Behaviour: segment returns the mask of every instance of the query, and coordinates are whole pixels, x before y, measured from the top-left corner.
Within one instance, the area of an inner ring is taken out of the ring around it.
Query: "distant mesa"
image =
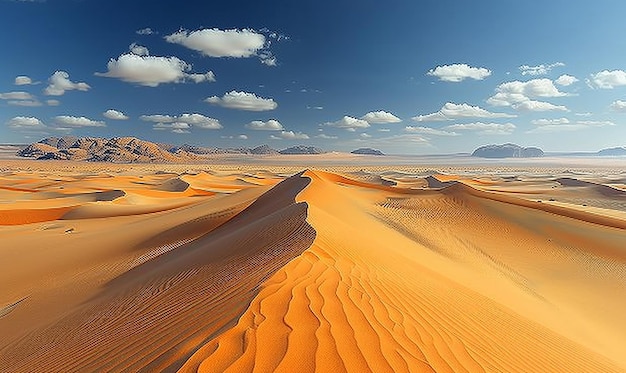
[[[626,156],[626,147],[613,147],[615,148],[611,148],[603,149],[597,152],[597,155],[602,156]]]
[[[522,147],[518,145],[510,143],[507,144],[482,146],[476,149],[471,155],[475,157],[490,158],[522,158],[541,157],[545,154],[540,148],[534,147]]]
[[[298,145],[296,146],[290,147],[279,151],[280,154],[298,155],[307,154],[322,154],[326,152],[320,148],[312,146]]]
[[[274,155],[279,154],[279,152],[268,145],[264,144],[251,149],[251,153],[253,154],[266,155]]]
[[[354,149],[351,153],[353,154],[370,155],[382,156],[385,155],[382,151],[376,149],[368,148],[360,148],[355,150]]]

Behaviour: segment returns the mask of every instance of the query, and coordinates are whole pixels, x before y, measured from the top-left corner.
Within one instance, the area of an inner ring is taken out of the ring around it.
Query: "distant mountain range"
[[[167,144],[159,144],[131,137],[118,137],[109,139],[90,137],[80,137],[66,136],[64,137],[50,137],[31,144],[19,151],[16,155],[44,160],[48,159],[124,163],[175,162],[198,161],[209,155],[220,154],[276,155],[281,154],[321,154],[326,152],[318,147],[299,145],[280,150],[276,150],[267,145],[262,145],[252,148],[224,148],[204,147],[185,144],[178,146]]]
[[[477,148],[471,155],[475,157],[490,158],[520,158],[541,157],[545,154],[542,149],[534,147],[523,147],[516,144],[507,143],[500,145],[488,145]]]
[[[354,154],[369,155],[375,155],[379,156],[386,155],[381,151],[376,149],[368,148],[360,148],[355,150],[354,150],[350,153]]]

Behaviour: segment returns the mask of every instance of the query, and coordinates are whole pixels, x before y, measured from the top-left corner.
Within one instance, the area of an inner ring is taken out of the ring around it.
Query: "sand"
[[[476,372],[617,372],[626,370],[626,323],[622,322],[626,303],[626,172],[618,165],[569,164],[561,169],[543,161],[533,165],[419,165],[367,163],[363,157],[356,166],[334,154],[318,168],[276,161],[201,165],[114,165],[101,163],[2,161],[0,178],[0,371],[17,372],[49,371],[314,372]]]

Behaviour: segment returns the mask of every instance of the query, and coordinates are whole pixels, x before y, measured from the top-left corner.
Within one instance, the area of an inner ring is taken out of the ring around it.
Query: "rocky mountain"
[[[272,155],[279,154],[279,152],[268,145],[264,144],[256,147],[250,150],[252,151],[249,151],[253,154],[268,155]]]
[[[386,155],[381,151],[376,149],[368,148],[360,148],[355,150],[354,150],[350,153],[354,154],[371,155],[373,155],[381,156]]]
[[[516,144],[506,143],[508,144],[482,146],[476,149],[471,155],[475,157],[490,158],[518,158],[541,157],[545,154],[540,148],[532,147],[522,147]]]
[[[279,151],[280,154],[287,154],[294,155],[301,154],[299,155],[306,154],[322,154],[326,152],[320,148],[312,146],[298,145],[296,146],[290,147]]]
[[[603,149],[597,152],[597,155],[602,156],[626,156],[626,147],[613,147],[615,148],[611,148]]]

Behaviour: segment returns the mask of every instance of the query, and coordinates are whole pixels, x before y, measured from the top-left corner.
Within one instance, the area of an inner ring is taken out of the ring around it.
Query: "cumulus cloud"
[[[241,139],[244,140],[248,139],[248,136],[244,134],[241,134],[237,136],[237,139]]]
[[[139,45],[135,43],[132,43],[129,47],[129,51],[133,54],[141,56],[147,56],[149,55],[149,51],[147,47]]]
[[[466,103],[458,104],[448,102],[442,106],[442,108],[437,112],[425,115],[419,115],[412,118],[415,122],[432,121],[446,121],[464,118],[508,118],[516,116],[504,113],[491,112],[478,106],[473,106]]]
[[[523,65],[519,67],[519,69],[522,75],[532,75],[530,76],[544,75],[548,74],[553,68],[565,66],[565,64],[561,62],[557,62],[550,64],[542,64],[535,66]]]
[[[626,101],[619,100],[615,100],[610,106],[611,109],[618,112],[626,112]]]
[[[27,76],[17,76],[15,79],[15,80],[14,84],[19,86],[24,85],[30,85],[34,84],[31,78]]]
[[[263,34],[250,29],[236,29],[222,30],[215,28],[192,31],[180,30],[170,35],[165,36],[165,40],[168,42],[182,45],[188,48],[199,52],[206,56],[215,57],[222,57],[245,58],[253,56],[259,56],[264,63],[271,66],[275,65],[276,61],[269,51],[265,50],[266,44],[266,38]]]
[[[260,130],[275,131],[279,131],[284,129],[282,125],[278,120],[271,119],[267,121],[264,121],[256,120],[247,124],[245,127],[252,130]]]
[[[476,80],[482,80],[491,75],[491,71],[485,68],[472,67],[466,64],[453,64],[451,65],[446,65],[438,66],[428,71],[426,75],[435,76],[441,81],[454,82],[460,82],[468,78]]]
[[[515,130],[516,126],[511,123],[492,123],[474,122],[472,123],[456,124],[445,127],[448,129],[463,131],[471,131],[486,135],[509,135]]]
[[[554,132],[575,131],[608,126],[614,126],[615,123],[608,121],[590,121],[586,120],[571,122],[565,118],[561,118],[556,120],[539,120],[531,122],[537,126],[526,133],[541,133]]]
[[[322,133],[315,136],[316,138],[327,139],[338,139],[338,137],[337,136],[333,136]]]
[[[203,129],[219,129],[223,128],[218,119],[209,117],[196,113],[188,114],[190,113],[184,113],[179,116],[174,116],[158,114],[152,115],[143,115],[139,117],[143,121],[155,123],[152,129],[188,129],[192,127]]]
[[[12,129],[17,130],[38,130],[45,129],[46,127],[39,118],[33,117],[18,116],[13,118],[6,122],[7,126]]]
[[[309,136],[306,134],[301,132],[287,131],[282,131],[276,135],[271,135],[270,137],[271,139],[280,140],[280,139],[295,140],[309,139]]]
[[[262,98],[253,93],[233,91],[234,90],[225,94],[221,97],[214,96],[206,98],[204,101],[214,105],[222,106],[223,107],[233,109],[251,111],[267,111],[276,109],[278,105],[272,98]]]
[[[369,112],[362,116],[360,119],[364,120],[371,124],[381,124],[396,123],[401,122],[401,119],[389,112],[384,111],[375,111]]]
[[[348,130],[354,130],[358,128],[367,128],[371,125],[366,121],[362,119],[358,119],[350,116],[344,116],[343,118],[337,121],[333,122],[328,122],[324,124],[331,127],[341,128]]]
[[[147,28],[140,29],[136,31],[136,34],[141,35],[150,35],[155,33],[151,28],[147,27]]]
[[[114,120],[127,120],[130,118],[127,116],[122,112],[113,109],[109,109],[103,113],[103,116],[109,119]]]
[[[33,100],[34,98],[30,93],[21,91],[12,91],[14,92],[0,93],[0,99],[5,100]]]
[[[445,131],[446,130],[437,129],[429,127],[417,126],[406,126],[404,131],[411,133],[416,133],[429,135],[442,136],[459,136],[459,134],[455,132]]]
[[[605,70],[591,75],[590,79],[587,80],[587,84],[594,88],[609,89],[613,89],[614,87],[626,85],[626,71],[620,70],[613,70],[611,71]]]
[[[215,75],[210,71],[205,74],[190,73],[192,66],[184,61],[176,57],[167,57],[140,55],[130,53],[128,54],[123,54],[116,59],[111,59],[107,64],[108,71],[104,73],[95,72],[95,75],[104,77],[117,78],[123,81],[151,87],[155,87],[161,84],[168,83],[181,83],[188,80],[198,83],[206,81],[210,82],[215,81]]]
[[[55,119],[56,123],[64,126],[80,128],[81,127],[104,127],[106,126],[105,122],[92,120],[86,117],[82,116],[78,117],[74,116],[61,115],[63,116],[56,116]]]
[[[91,88],[87,83],[83,82],[73,82],[68,78],[70,77],[68,73],[64,71],[56,71],[49,79],[49,85],[45,88],[44,93],[45,95],[56,96],[61,96],[67,91],[73,90],[86,91]]]
[[[554,105],[547,102],[531,100],[533,98],[562,97],[568,94],[560,92],[551,80],[546,78],[536,79],[523,82],[521,81],[513,81],[500,84],[496,89],[496,94],[487,99],[487,103],[494,106],[508,106],[518,110],[527,111],[537,111],[560,110],[567,111],[567,107]]]
[[[555,80],[556,85],[557,84],[563,86],[568,86],[579,81],[576,77],[570,75],[564,74],[560,76]]]
[[[563,118],[547,119],[542,119],[532,120],[531,123],[535,125],[541,125],[539,126],[548,125],[555,125],[568,124],[570,123],[569,119],[562,117]]]

